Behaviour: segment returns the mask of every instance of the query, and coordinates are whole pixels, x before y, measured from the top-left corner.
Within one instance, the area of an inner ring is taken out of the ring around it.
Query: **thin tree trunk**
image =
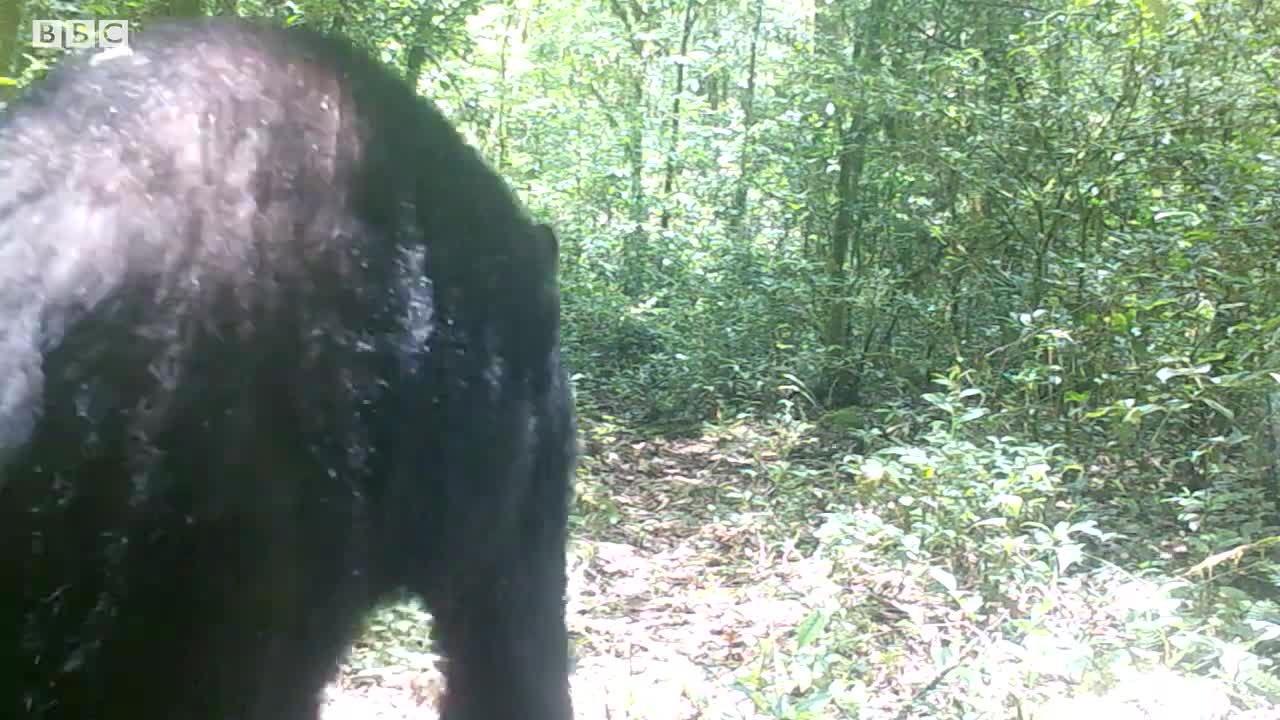
[[[643,81],[637,69],[637,76],[632,79],[631,111],[624,153],[628,161],[630,177],[629,198],[629,220],[633,227],[624,240],[624,291],[633,296],[643,292],[643,260],[647,242],[644,224],[647,215],[643,190],[644,157],[643,153],[644,95]]]
[[[826,346],[834,348],[846,348],[848,341],[849,319],[849,305],[845,288],[849,283],[846,268],[850,253],[856,198],[856,183],[861,170],[862,141],[856,128],[858,120],[850,119],[845,130],[841,134],[834,215],[827,264],[827,272],[830,285],[836,292],[827,309],[826,323],[823,333],[823,341]]]
[[[751,131],[755,123],[755,106],[756,70],[759,39],[762,23],[764,0],[756,0],[755,15],[750,45],[746,87],[742,98],[744,129],[740,151],[740,175],[734,192],[733,213],[731,217],[730,236],[735,242],[741,242],[745,240],[748,193],[752,173],[751,162],[753,148]]]
[[[504,25],[503,35],[499,57],[499,97],[496,117],[497,157],[495,163],[497,171],[501,174],[505,171],[508,165],[508,148],[506,126],[507,115],[509,107],[508,60],[511,47],[511,36],[514,26],[513,19],[517,17],[518,8],[511,4],[506,7],[507,16]]]
[[[623,5],[619,0],[610,0],[610,7],[616,17],[623,25],[635,57],[636,63],[630,82],[631,99],[629,105],[627,132],[623,150],[630,170],[628,213],[632,228],[623,241],[623,292],[633,297],[643,292],[646,285],[644,263],[648,248],[644,224],[647,214],[643,192],[645,100],[644,85],[646,54],[641,31],[647,28],[649,17],[638,4]]]
[[[661,218],[661,228],[668,229],[670,222],[670,214],[669,203],[675,187],[675,181],[678,171],[680,112],[682,95],[684,91],[685,69],[688,59],[688,50],[694,24],[694,13],[695,0],[687,0],[685,11],[682,38],[679,52],[680,60],[676,65],[676,80],[672,105],[667,158],[663,188],[664,205]]]
[[[846,114],[838,104],[833,115],[839,142],[838,167],[832,222],[825,255],[825,261],[829,298],[824,309],[822,336],[824,345],[830,348],[844,348],[847,344],[849,312],[845,289],[847,282],[846,265],[849,254],[849,237],[853,214],[852,178],[855,140],[852,136],[852,120],[848,132],[844,127],[843,119]],[[845,38],[845,30],[839,3],[828,4],[818,3],[815,7],[815,54],[829,58],[842,55]],[[827,144],[826,133],[830,132],[829,126],[822,129],[823,136],[818,139],[819,147]],[[828,159],[822,158],[818,162],[825,168]]]

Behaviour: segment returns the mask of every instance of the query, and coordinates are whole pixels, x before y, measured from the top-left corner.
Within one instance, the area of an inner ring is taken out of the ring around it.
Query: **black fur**
[[[437,641],[448,660],[445,720],[569,720],[568,654],[564,616],[566,516],[573,462],[574,420],[559,349],[555,235],[530,221],[506,187],[433,108],[386,70],[342,42],[239,22],[208,21],[153,28],[133,38],[133,54],[72,59],[0,123],[0,717],[111,720],[309,720],[363,613],[399,587],[421,594],[436,618]]]

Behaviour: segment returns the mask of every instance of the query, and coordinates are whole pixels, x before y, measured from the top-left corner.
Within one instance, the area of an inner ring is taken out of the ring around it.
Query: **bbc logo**
[[[60,48],[64,49],[103,48],[128,48],[129,20],[32,20],[32,46],[36,48]]]

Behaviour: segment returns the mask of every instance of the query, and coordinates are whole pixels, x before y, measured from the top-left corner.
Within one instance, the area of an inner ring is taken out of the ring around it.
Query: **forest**
[[[575,716],[586,719],[960,720],[1077,718],[1203,720],[1280,718],[1280,3],[1266,0],[84,0],[0,0],[0,103],[14,100],[64,58],[65,49],[32,46],[34,20],[127,19],[133,33],[160,17],[238,16],[339,34],[368,50],[430,99],[559,238],[563,349],[579,416],[580,453],[570,525],[568,612]],[[374,614],[330,689],[323,719],[430,717],[439,682],[424,608],[407,600]]]

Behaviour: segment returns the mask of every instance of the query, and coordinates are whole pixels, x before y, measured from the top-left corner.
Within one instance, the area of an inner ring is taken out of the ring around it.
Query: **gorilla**
[[[132,39],[132,47],[69,59],[0,122],[0,716],[54,720],[315,720],[322,693],[369,609],[402,590],[420,596],[434,616],[434,638],[445,660],[444,720],[570,720],[565,613],[567,517],[574,463],[575,418],[560,350],[556,235],[532,220],[505,184],[434,108],[394,74],[339,39],[241,21],[203,21],[154,26]]]

